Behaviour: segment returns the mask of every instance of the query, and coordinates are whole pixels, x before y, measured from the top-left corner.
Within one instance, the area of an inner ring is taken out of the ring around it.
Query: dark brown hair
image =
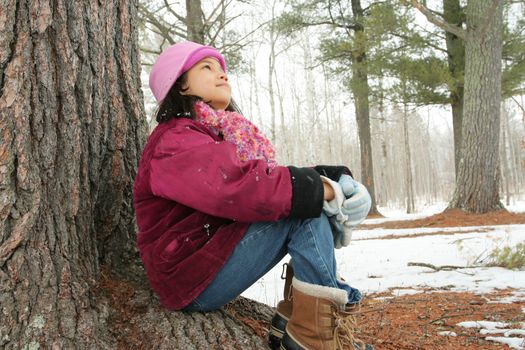
[[[200,97],[192,95],[184,95],[180,93],[188,89],[183,88],[187,81],[187,72],[184,72],[177,80],[170,89],[163,101],[160,104],[155,114],[155,118],[158,123],[166,122],[174,118],[184,118],[195,119],[195,112],[193,107],[195,102],[203,100]],[[232,98],[230,104],[225,108],[229,111],[240,113],[240,110]]]

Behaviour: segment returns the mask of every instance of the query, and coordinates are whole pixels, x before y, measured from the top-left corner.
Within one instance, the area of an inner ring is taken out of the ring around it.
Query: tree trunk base
[[[109,311],[108,330],[114,339],[115,348],[120,349],[268,349],[267,341],[268,331],[274,308],[240,296],[220,310],[204,313],[198,312],[170,311],[164,308],[145,280],[140,284],[117,278],[104,273],[100,281],[99,297],[101,304],[108,303]]]
[[[481,214],[493,212],[502,211],[508,212],[507,210],[501,202],[494,204],[486,210],[485,209],[481,210],[476,210],[476,208],[473,209],[455,202],[456,201],[452,201],[445,210],[444,212],[450,211],[453,210],[459,210],[466,213],[471,214]]]

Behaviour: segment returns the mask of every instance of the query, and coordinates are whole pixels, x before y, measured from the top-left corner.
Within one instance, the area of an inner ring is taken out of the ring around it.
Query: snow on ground
[[[404,210],[397,209],[378,207],[379,211],[384,215],[384,218],[370,219],[365,220],[365,224],[377,224],[390,221],[407,220],[414,220],[419,219],[433,215],[441,212],[445,210],[447,206],[447,203],[439,203],[432,205],[423,207],[420,211],[416,213],[408,214]],[[525,209],[525,204],[523,206]]]
[[[457,325],[467,328],[479,328],[482,335],[493,334],[502,336],[488,336],[484,338],[487,340],[492,341],[508,345],[511,349],[525,349],[525,339],[521,336],[525,336],[525,325],[522,324],[523,329],[514,329],[508,328],[511,324],[500,322],[478,321],[467,321],[458,323]],[[516,338],[512,336],[516,334]]]
[[[336,251],[339,272],[345,279],[365,293],[381,292],[393,287],[395,296],[415,292],[423,287],[444,288],[450,290],[484,293],[497,289],[510,287],[518,289],[512,300],[525,300],[525,271],[514,271],[496,267],[483,267],[437,272],[425,267],[407,266],[409,262],[425,263],[437,266],[446,265],[467,266],[484,264],[494,248],[514,244],[525,241],[525,225],[501,225],[497,226],[480,226],[441,228],[385,229],[356,230],[353,235],[353,241],[349,246]],[[254,285],[244,292],[245,296],[273,306],[282,298],[283,283],[281,279],[282,264],[290,259],[288,255],[281,263],[276,266]],[[418,214],[404,214],[397,210],[380,208],[386,217],[379,219],[366,219],[365,223],[373,224],[388,221],[417,219],[433,215],[446,209],[446,202],[423,208]],[[507,208],[515,212],[525,212],[525,201],[517,201]],[[409,236],[423,233],[427,236],[392,238],[389,236]],[[445,232],[448,234],[432,235],[437,232]]]
[[[338,262],[338,272],[351,284],[366,294],[380,292],[394,288],[394,295],[402,295],[421,288],[442,288],[452,291],[467,291],[477,293],[486,293],[496,289],[513,288],[517,289],[515,300],[525,300],[525,271],[517,271],[496,267],[482,267],[436,272],[428,267],[407,266],[408,262],[425,263],[437,266],[448,265],[462,266],[481,265],[488,257],[493,249],[525,241],[525,225],[504,225],[470,228],[475,232],[388,239],[379,239],[384,236],[412,234],[418,229],[401,229],[391,230],[381,229],[361,231],[357,230],[351,244],[347,247],[336,251],[336,258]],[[282,298],[283,283],[281,279],[282,263],[288,261],[288,256],[253,286],[244,292],[245,296],[273,306]],[[376,239],[365,239],[367,232]],[[465,228],[454,228],[449,231],[460,231]],[[437,231],[446,231],[444,228]]]

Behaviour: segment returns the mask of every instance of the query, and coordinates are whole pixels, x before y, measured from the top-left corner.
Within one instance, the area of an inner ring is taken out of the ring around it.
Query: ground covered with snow
[[[494,249],[525,242],[525,202],[507,208],[516,214],[505,213],[467,217],[462,214],[438,214],[445,206],[435,206],[422,213],[409,215],[383,210],[385,218],[368,219],[361,228],[355,231],[350,246],[336,251],[339,273],[348,281],[366,295],[362,313],[363,336],[383,349],[493,349],[504,348],[525,349],[525,271],[507,269],[499,267],[489,267],[490,255]],[[281,263],[245,292],[243,296],[274,306],[282,296]]]

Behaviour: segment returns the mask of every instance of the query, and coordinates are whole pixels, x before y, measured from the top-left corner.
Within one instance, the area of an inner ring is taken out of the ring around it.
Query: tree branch
[[[445,53],[447,53],[447,50],[441,47],[430,42],[431,41],[424,40],[425,45],[426,45],[433,48],[438,51]],[[391,34],[392,36],[397,37],[401,39],[410,40],[410,37],[406,35],[394,32],[394,33]]]
[[[224,50],[228,49],[229,47],[242,46],[241,44],[238,44],[246,38],[250,36],[262,27],[268,24],[268,23],[272,21],[270,20],[267,21],[262,23],[256,27],[256,28],[249,32],[244,36],[232,43],[225,45],[224,44],[221,48],[221,51]]]
[[[168,4],[167,0],[164,0],[165,7],[167,8],[168,12],[175,16],[176,18],[182,22],[182,23],[187,24],[187,19],[184,17],[183,17],[174,11],[173,10],[171,7],[172,6]]]
[[[521,105],[517,99],[513,96],[511,96],[511,99],[516,103],[523,113],[524,119],[525,117],[525,107]]]
[[[421,12],[428,20],[428,21],[445,30],[451,33],[464,40],[468,39],[468,34],[465,30],[461,28],[451,24],[439,18],[435,15],[425,6],[419,3],[418,0],[411,0],[413,6]]]
[[[451,271],[461,269],[475,268],[484,267],[484,266],[477,265],[467,266],[458,266],[450,265],[436,266],[432,264],[427,263],[413,262],[409,262],[408,261],[407,266],[412,266],[425,267],[430,268],[436,271]]]
[[[172,44],[174,43],[172,37],[171,39],[171,34],[168,28],[164,25],[152,14],[150,12],[145,6],[141,5],[139,5],[139,11],[143,14],[146,19],[146,21],[157,28],[161,36],[166,39]]]
[[[223,5],[223,8],[225,8],[232,2],[230,2],[225,5],[224,4],[224,0],[221,0],[217,5],[212,11],[208,17],[204,19],[205,23],[208,23],[213,17],[221,5]],[[212,23],[216,21],[216,19],[212,22]],[[210,24],[210,28],[212,25],[213,24]],[[216,18],[219,17],[218,15]]]

